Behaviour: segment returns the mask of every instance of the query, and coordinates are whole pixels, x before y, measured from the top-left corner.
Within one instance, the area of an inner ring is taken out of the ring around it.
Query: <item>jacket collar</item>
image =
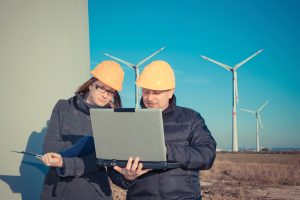
[[[86,103],[85,98],[86,100],[86,95],[84,94],[75,93],[74,101],[73,102],[76,108],[81,111],[87,114],[90,114],[90,111],[88,111],[92,108],[110,108],[109,104],[108,104],[104,106],[99,106],[93,105]]]
[[[171,99],[169,101],[169,106],[163,111],[163,115],[164,115],[174,112],[176,105],[176,97],[174,94]]]

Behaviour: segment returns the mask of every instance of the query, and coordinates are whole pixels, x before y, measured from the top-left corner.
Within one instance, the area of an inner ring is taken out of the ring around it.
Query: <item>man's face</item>
[[[143,102],[147,109],[148,108],[157,108],[162,110],[163,112],[169,105],[169,101],[172,97],[174,93],[174,89],[168,90],[162,90],[164,91],[158,90],[153,90],[142,88],[142,98]]]

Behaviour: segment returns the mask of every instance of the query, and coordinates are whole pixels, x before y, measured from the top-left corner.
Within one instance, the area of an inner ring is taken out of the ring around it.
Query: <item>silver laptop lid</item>
[[[90,112],[94,139],[97,158],[116,160],[128,160],[129,156],[138,157],[143,161],[150,161],[157,162],[166,161],[166,151],[165,147],[162,114],[161,109],[132,109],[129,111],[125,109],[121,109],[117,112],[113,109],[91,109]]]

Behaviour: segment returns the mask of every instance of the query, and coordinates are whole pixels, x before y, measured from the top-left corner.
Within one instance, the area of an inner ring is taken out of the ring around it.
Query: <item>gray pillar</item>
[[[39,199],[44,173],[48,170],[38,160],[21,155],[9,152],[11,150],[24,150],[42,152],[43,139],[47,129],[47,123],[49,119],[54,105],[58,99],[71,97],[78,86],[89,78],[89,43],[88,20],[88,0],[0,0],[0,90],[1,94],[0,101],[0,132],[1,136],[0,143],[0,199]]]

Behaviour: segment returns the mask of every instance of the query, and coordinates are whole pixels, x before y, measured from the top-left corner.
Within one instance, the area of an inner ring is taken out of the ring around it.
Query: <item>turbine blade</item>
[[[261,126],[262,129],[263,127],[262,122],[260,116],[258,112],[257,117],[258,115],[258,120]]]
[[[139,68],[137,66],[136,71],[136,78],[140,77],[139,76]]]
[[[105,55],[114,59],[124,64],[133,69],[134,69],[135,65],[132,64],[126,61],[120,59],[109,54],[105,53],[104,52]]]
[[[234,70],[238,69],[240,66],[247,62],[255,56],[262,52],[264,50],[262,49],[260,50],[249,57],[243,61],[239,63],[233,67]]]
[[[205,56],[201,55],[202,58],[212,62],[224,68],[229,71],[231,71],[232,68],[227,65],[224,64],[209,58]]]
[[[240,110],[254,114],[255,114],[255,111],[250,110],[241,108]]]
[[[138,67],[154,56],[160,52],[161,51],[165,49],[165,47],[163,47],[161,48],[146,58],[137,64],[136,67]]]
[[[258,110],[257,112],[259,112],[269,103],[268,99]]]
[[[237,75],[236,71],[232,72],[234,73],[234,82],[235,96],[237,103],[239,99],[238,96],[238,84]]]

